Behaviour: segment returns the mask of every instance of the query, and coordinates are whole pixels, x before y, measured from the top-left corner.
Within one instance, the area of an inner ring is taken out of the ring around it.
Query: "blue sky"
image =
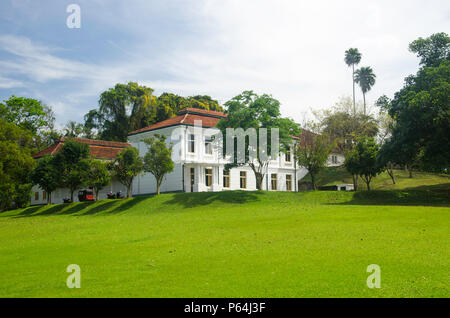
[[[370,104],[383,94],[390,96],[401,87],[404,77],[417,71],[418,59],[406,49],[409,42],[419,37],[450,30],[450,2],[437,0],[381,1],[374,3],[363,1],[279,1],[250,0],[142,1],[60,0],[24,1],[0,0],[0,101],[14,94],[40,99],[54,109],[59,126],[70,120],[81,121],[86,111],[97,107],[99,94],[119,82],[135,81],[155,89],[155,94],[170,92],[186,96],[206,93],[223,103],[244,90],[252,89],[260,93],[269,93],[282,102],[282,113],[300,122],[313,110],[328,108],[338,101],[341,96],[351,95],[351,73],[343,61],[344,51],[350,47],[357,47],[364,54],[360,66],[372,66],[377,76],[377,83],[367,97]],[[67,6],[73,3],[81,7],[81,29],[70,29],[66,26]],[[356,98],[363,99],[359,90]]]

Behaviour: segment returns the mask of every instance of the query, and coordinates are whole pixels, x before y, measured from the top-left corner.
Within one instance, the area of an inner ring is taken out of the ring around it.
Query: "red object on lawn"
[[[87,189],[86,190],[82,190],[78,192],[78,198],[80,202],[87,201],[93,201],[95,200],[93,190]]]

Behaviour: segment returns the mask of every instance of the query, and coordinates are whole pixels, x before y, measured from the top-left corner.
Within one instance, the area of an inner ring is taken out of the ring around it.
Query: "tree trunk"
[[[353,179],[354,191],[357,191],[358,187],[358,176],[355,174],[353,174],[352,177]]]
[[[51,204],[51,192],[48,192],[47,195],[47,205]]]
[[[71,195],[70,200],[71,198],[71,203],[73,203],[74,202],[73,197],[74,190],[71,190]]]
[[[98,201],[98,195],[99,191],[97,188],[95,191],[95,201]]]
[[[354,71],[354,64],[352,64],[352,75],[353,91],[353,105],[354,115],[356,115],[356,111],[355,96],[355,88]]]
[[[313,185],[313,190],[316,191],[317,189],[315,181],[315,177],[314,174],[310,173],[312,185]]]
[[[256,185],[258,190],[262,190],[262,185],[264,177],[261,173],[257,172],[256,174],[255,172],[256,180]]]
[[[127,198],[129,198],[131,193],[131,185],[127,186]]]
[[[157,195],[161,194],[160,193],[161,180],[160,182],[158,179],[157,184]]]
[[[395,178],[393,170],[392,163],[388,163],[387,171],[389,176],[390,176],[391,179],[394,185],[395,183],[396,185]]]
[[[363,91],[363,95],[364,107],[364,115],[366,115],[366,105],[365,94]]]
[[[409,178],[413,178],[412,171],[412,165],[408,165]]]
[[[370,191],[371,190],[370,187],[370,181],[366,181],[367,186],[367,190]]]

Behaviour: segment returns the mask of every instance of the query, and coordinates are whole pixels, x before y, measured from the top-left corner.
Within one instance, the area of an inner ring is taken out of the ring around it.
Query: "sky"
[[[450,2],[437,0],[342,1],[224,0],[161,1],[145,0],[69,0],[0,0],[0,102],[12,95],[36,98],[53,108],[59,127],[71,120],[82,122],[84,114],[97,107],[100,94],[116,84],[131,81],[153,88],[156,95],[167,92],[184,96],[209,95],[221,104],[245,90],[270,94],[281,102],[281,113],[301,123],[311,116],[311,111],[330,108],[341,98],[352,94],[351,71],[344,61],[344,53],[348,48],[357,47],[362,54],[361,66],[371,66],[377,77],[375,86],[366,96],[368,104],[373,104],[379,96],[384,94],[390,97],[401,88],[405,77],[416,72],[418,68],[418,58],[408,50],[408,44],[419,37],[426,37],[434,33],[450,31]],[[81,28],[68,28],[66,21],[70,14],[66,10],[71,3],[80,6]],[[356,98],[362,101],[362,93],[357,89]]]

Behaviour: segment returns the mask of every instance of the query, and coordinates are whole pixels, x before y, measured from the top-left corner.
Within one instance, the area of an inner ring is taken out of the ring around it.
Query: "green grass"
[[[126,200],[105,200],[94,203],[79,203],[28,208],[0,214],[0,297],[448,297],[450,293],[448,269],[450,265],[449,206],[448,183],[426,191],[422,188],[384,191],[280,193],[274,192],[242,192],[166,194],[153,197],[138,197]],[[66,266],[77,263],[81,268],[81,289],[66,288]],[[369,289],[366,285],[368,264],[378,264],[381,268],[381,289]]]
[[[396,181],[395,186],[388,174],[384,172],[373,178],[371,185],[371,189],[376,190],[390,190],[407,189],[435,185],[450,184],[450,176],[443,174],[436,174],[414,171],[413,172],[413,178],[409,178],[409,173],[404,170],[394,170],[394,174]],[[320,172],[317,177],[317,186],[323,186],[339,184],[353,184],[352,175],[348,173],[343,166],[339,167],[328,167]],[[366,185],[363,180],[359,177],[359,190],[366,190]],[[308,173],[301,181],[310,181],[310,175]]]

